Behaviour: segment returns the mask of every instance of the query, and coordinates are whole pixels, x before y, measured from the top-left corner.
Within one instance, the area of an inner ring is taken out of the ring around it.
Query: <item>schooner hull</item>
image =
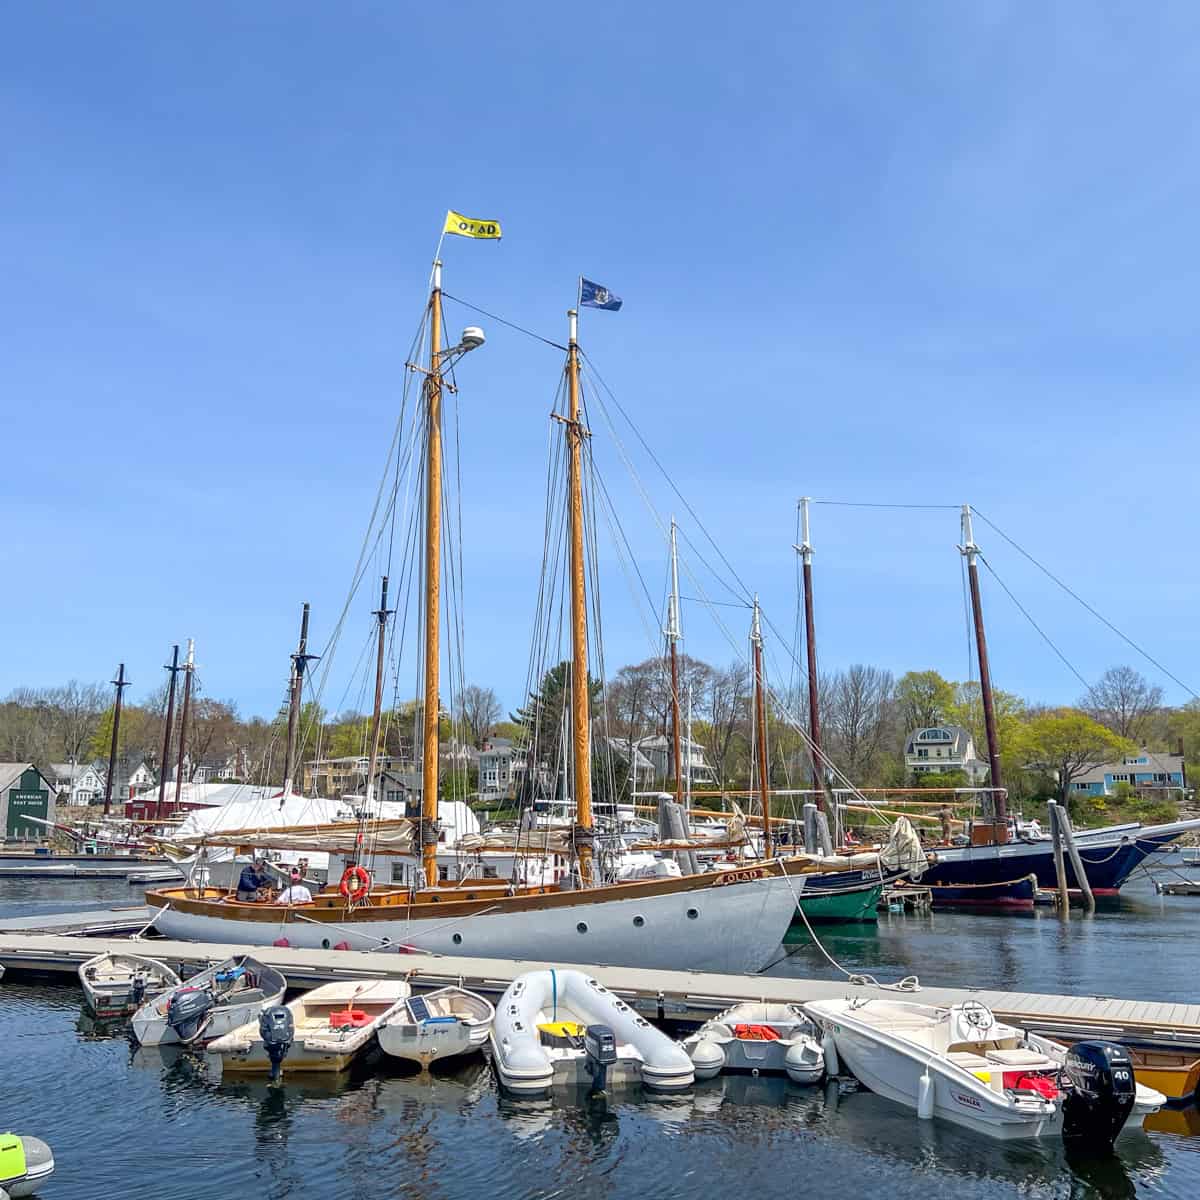
[[[317,949],[344,943],[354,950],[377,950],[398,945],[425,952],[482,957],[736,973],[757,971],[777,953],[793,914],[802,881],[767,875],[759,869],[706,878],[703,886],[686,887],[687,881],[673,880],[664,885],[626,885],[573,893],[495,898],[470,904],[459,903],[374,906],[348,913],[343,908],[311,907],[284,909],[212,899],[190,900],[180,888],[147,893],[148,904],[165,907],[155,922],[156,930],[170,938],[251,946],[270,945],[283,938],[293,947]],[[428,908],[442,911],[409,915]]]

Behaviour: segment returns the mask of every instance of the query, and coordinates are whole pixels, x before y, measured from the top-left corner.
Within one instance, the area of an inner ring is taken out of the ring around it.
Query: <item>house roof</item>
[[[1143,749],[1120,760],[1090,765],[1086,771],[1074,777],[1073,783],[1102,783],[1108,774],[1148,774],[1153,773],[1182,774],[1184,769],[1184,757],[1177,754],[1151,752]],[[1146,757],[1147,763],[1126,763],[1125,758]]]
[[[36,770],[48,787],[53,787],[52,781],[32,762],[17,763],[11,762],[0,762],[0,792],[7,791],[12,785],[18,781],[24,772],[31,769]]]
[[[652,771],[654,767],[652,762],[641,750],[636,742],[633,747],[633,769]],[[610,736],[608,740],[612,750],[624,760],[628,760],[629,744],[621,739]]]
[[[972,746],[972,736],[966,728],[958,725],[944,723],[915,729],[908,736],[905,743],[905,755],[914,754],[917,742],[921,735],[936,730],[943,730],[952,736],[949,741],[925,740],[923,745],[948,745],[954,757],[964,757]]]

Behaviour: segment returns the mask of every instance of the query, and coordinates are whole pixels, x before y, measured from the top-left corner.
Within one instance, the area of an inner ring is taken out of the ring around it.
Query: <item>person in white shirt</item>
[[[313,903],[313,897],[311,891],[303,884],[301,875],[297,867],[291,870],[289,886],[281,891],[275,902],[282,905],[292,905]]]

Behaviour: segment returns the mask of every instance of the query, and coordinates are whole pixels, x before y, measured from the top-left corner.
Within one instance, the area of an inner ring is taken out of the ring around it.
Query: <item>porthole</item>
[[[633,925],[638,928],[645,926],[645,919],[642,915],[633,916]]]
[[[576,927],[577,931],[581,934],[588,932],[588,925],[584,922],[579,922]]]
[[[453,944],[458,945],[462,945],[462,935],[458,933],[452,934],[452,940]]]
[[[688,918],[694,920],[698,918],[699,914],[698,910],[695,908],[689,908],[686,914]]]
[[[322,949],[327,950],[331,948],[331,941],[327,938],[323,938],[321,943]]]

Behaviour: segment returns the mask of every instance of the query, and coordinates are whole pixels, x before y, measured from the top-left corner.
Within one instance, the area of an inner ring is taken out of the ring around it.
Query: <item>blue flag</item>
[[[580,284],[580,305],[613,311],[618,311],[622,306],[622,300],[602,285],[581,277]]]

